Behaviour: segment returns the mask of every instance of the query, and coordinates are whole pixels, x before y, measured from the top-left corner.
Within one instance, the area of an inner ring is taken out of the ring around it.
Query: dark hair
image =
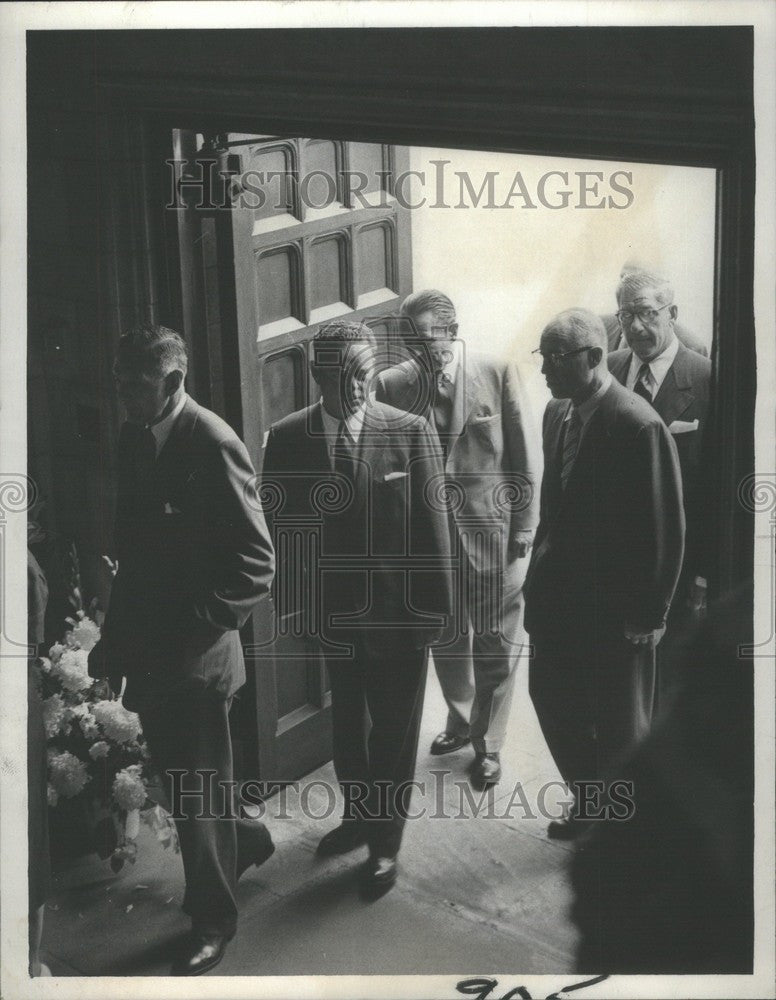
[[[327,342],[333,342],[348,343],[353,342],[368,343],[371,347],[376,347],[376,338],[370,327],[360,321],[347,321],[339,320],[320,326],[313,336],[314,343]]]
[[[173,371],[179,370],[185,374],[187,370],[187,354],[185,342],[178,332],[163,326],[144,323],[130,329],[121,336],[116,356],[138,364],[146,374],[158,376],[165,376]]]

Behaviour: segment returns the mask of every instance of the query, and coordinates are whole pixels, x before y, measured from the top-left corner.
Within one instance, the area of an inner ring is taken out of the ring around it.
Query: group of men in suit
[[[193,934],[172,973],[198,975],[218,964],[236,927],[235,885],[241,874],[273,853],[271,836],[260,822],[205,818],[230,814],[223,799],[232,777],[228,714],[231,698],[246,678],[238,631],[257,602],[272,589],[275,541],[287,523],[310,525],[317,559],[290,560],[284,544],[276,579],[299,573],[298,585],[274,589],[277,615],[305,613],[323,652],[331,679],[334,763],[346,800],[341,824],[321,838],[319,853],[329,855],[369,847],[360,882],[367,897],[379,896],[394,884],[415,764],[429,646],[448,707],[447,723],[430,750],[439,755],[473,744],[472,781],[481,788],[497,783],[521,641],[521,594],[533,649],[529,686],[544,735],[566,783],[607,775],[622,752],[649,729],[655,698],[655,653],[681,572],[685,597],[697,605],[703,582],[701,441],[707,417],[709,365],[676,343],[673,292],[665,280],[643,271],[623,275],[618,290],[618,319],[629,348],[608,356],[603,320],[586,310],[570,309],[551,320],[541,335],[542,369],[553,397],[544,415],[544,469],[539,506],[538,448],[517,370],[510,363],[465,350],[451,299],[434,289],[412,294],[401,308],[412,332],[405,361],[385,368],[371,328],[360,322],[336,321],[319,328],[312,341],[311,373],[321,390],[320,401],[275,423],[268,436],[262,477],[279,499],[265,519],[252,497],[253,466],[234,430],[185,394],[186,352],[181,336],[163,327],[142,326],[121,338],[114,371],[127,419],[120,437],[116,536],[119,565],[101,642],[89,654],[92,675],[126,681],[124,704],[138,713],[159,772],[213,770],[222,780],[194,805],[181,800],[179,830]],[[686,512],[699,541],[682,566]],[[554,835],[572,836],[579,820],[573,812]]]

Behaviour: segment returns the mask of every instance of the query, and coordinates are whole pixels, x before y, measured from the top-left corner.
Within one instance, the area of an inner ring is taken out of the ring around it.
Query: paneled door
[[[411,291],[410,213],[395,197],[396,178],[408,169],[408,149],[386,145],[228,133],[208,134],[176,133],[176,154],[188,160],[187,172],[198,178],[214,158],[226,179],[225,188],[207,190],[204,207],[196,208],[191,197],[179,216],[189,221],[181,246],[183,269],[200,287],[189,310],[189,326],[201,345],[197,383],[243,438],[258,471],[261,467],[264,446],[271,423],[317,399],[317,390],[308,373],[309,344],[317,325],[335,318],[364,319],[384,334],[390,325],[379,322],[396,311],[402,298]],[[266,602],[254,616],[250,635],[244,636],[251,679],[237,717],[236,733],[243,731],[245,747],[251,747],[250,726],[254,725],[259,765],[245,758],[242,771],[266,781],[292,780],[308,772],[331,757],[331,718],[329,684],[316,638],[276,620],[273,609]]]

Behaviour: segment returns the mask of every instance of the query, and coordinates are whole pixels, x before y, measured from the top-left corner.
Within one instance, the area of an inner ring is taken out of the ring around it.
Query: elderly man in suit
[[[685,553],[681,577],[668,622],[667,642],[686,625],[689,616],[703,609],[706,599],[707,555],[711,538],[706,522],[708,446],[707,434],[710,396],[711,362],[683,345],[676,334],[677,307],[672,286],[667,278],[640,268],[623,275],[617,288],[618,316],[628,347],[608,355],[609,370],[618,381],[647,400],[666,424],[677,446],[682,475],[686,529]],[[673,682],[660,666],[661,699],[671,694]]]
[[[618,313],[609,313],[601,316],[606,329],[609,353],[625,348],[628,344],[627,331],[621,322]],[[673,326],[676,337],[687,349],[708,358],[709,352],[707,344],[693,332],[675,320]],[[621,283],[627,275],[652,272],[653,268],[649,267],[637,260],[633,259],[625,262],[622,267],[619,278]]]
[[[494,357],[464,350],[452,301],[438,290],[422,290],[406,298],[400,312],[412,321],[413,333],[421,348],[415,358],[382,373],[377,380],[376,396],[401,409],[426,415],[441,441],[445,458],[445,482],[452,496],[449,524],[456,563],[456,617],[453,632],[433,650],[434,662],[448,709],[445,728],[432,743],[431,754],[451,753],[471,741],[475,752],[470,778],[479,789],[498,783],[501,775],[500,753],[505,739],[520,647],[522,606],[521,589],[537,519],[538,441],[515,365]]]
[[[344,854],[366,843],[370,856],[361,871],[361,889],[370,898],[389,890],[397,878],[397,860],[409,804],[423,701],[428,644],[436,640],[450,617],[449,542],[444,506],[428,493],[427,486],[442,475],[439,448],[425,420],[372,400],[363,388],[375,371],[375,338],[366,324],[338,320],[319,328],[312,342],[311,372],[321,391],[322,400],[275,423],[269,432],[263,469],[263,495],[277,498],[271,516],[278,552],[289,555],[278,567],[276,601],[278,616],[305,615],[303,630],[322,648],[331,681],[334,765],[345,796],[344,819],[318,844],[319,855]],[[290,556],[295,549],[284,541],[284,523],[295,537],[306,528],[309,538],[297,563]]]
[[[563,778],[577,796],[577,809],[568,820],[549,824],[550,837],[574,837],[579,830],[580,785],[574,783],[604,780],[630,745],[648,733],[652,716],[655,678],[655,648],[662,635],[681,566],[684,534],[681,477],[676,447],[669,431],[651,406],[614,380],[606,366],[606,333],[600,318],[580,308],[559,313],[545,328],[541,337],[542,370],[553,397],[546,407],[543,425],[545,466],[542,484],[540,522],[526,582],[526,625],[534,648],[528,684],[544,736]]]
[[[235,817],[227,791],[233,770],[228,713],[232,697],[246,680],[239,630],[261,597],[269,592],[275,562],[267,528],[255,495],[254,471],[244,445],[222,419],[196,403],[184,390],[187,361],[185,346],[178,333],[160,326],[143,325],[125,334],[119,343],[113,374],[127,418],[119,439],[116,547],[119,562],[101,639],[89,655],[92,676],[110,676],[114,686],[125,676],[124,706],[139,713],[154,765],[166,781],[174,807],[186,879],[183,908],[192,918],[192,935],[173,965],[172,975],[199,975],[218,965],[236,928],[235,882],[251,864],[261,864],[275,849],[265,826]],[[216,772],[209,785],[206,771]]]

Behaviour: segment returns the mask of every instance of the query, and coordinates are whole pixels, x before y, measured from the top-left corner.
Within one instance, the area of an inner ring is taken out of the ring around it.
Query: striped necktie
[[[565,489],[569,477],[571,473],[578,450],[582,426],[581,420],[575,408],[572,405],[570,417],[565,424],[565,433],[563,446],[561,476],[562,488]]]
[[[651,404],[653,401],[652,393],[649,387],[649,381],[651,378],[651,372],[649,364],[645,362],[641,364],[633,390],[638,395],[639,395]]]
[[[340,421],[333,452],[333,461],[334,471],[344,477],[352,483],[354,478],[353,443],[346,426],[345,421]]]

